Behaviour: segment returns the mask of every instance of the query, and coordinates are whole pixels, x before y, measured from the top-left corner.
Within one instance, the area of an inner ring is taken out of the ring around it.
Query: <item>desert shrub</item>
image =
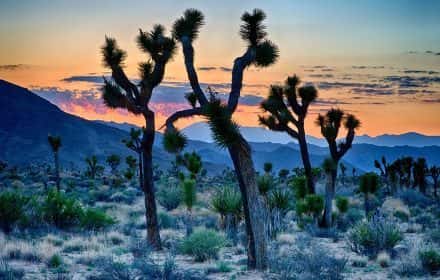
[[[205,229],[201,229],[194,231],[191,235],[184,239],[181,245],[181,249],[182,253],[187,254],[193,256],[196,262],[201,262],[205,261],[209,259],[216,259],[220,250],[226,243],[224,236],[220,234],[213,230]]]
[[[66,195],[61,192],[59,192],[55,189],[51,189],[48,193],[43,203],[42,210],[44,214],[44,218],[47,222],[56,226],[60,228],[64,228],[80,224],[81,217],[83,216],[83,209],[80,203],[76,199],[67,197]]]
[[[176,209],[180,204],[182,200],[182,193],[181,189],[175,186],[168,186],[160,189],[157,196],[160,204],[162,206],[168,211],[170,211]]]
[[[317,223],[318,218],[322,211],[324,207],[324,200],[322,196],[313,194],[305,195],[304,199],[298,200],[296,203],[296,212],[299,218],[298,221],[298,226],[302,228],[309,223],[313,222]]]
[[[399,210],[398,210],[393,213],[393,216],[404,222],[408,222],[409,220],[409,216],[406,212]]]
[[[50,257],[47,263],[48,267],[51,268],[56,268],[60,267],[63,263],[62,257],[60,255],[56,254],[55,254],[51,257]]]
[[[289,184],[289,186],[293,191],[296,199],[302,199],[306,196],[308,192],[307,185],[306,177],[304,176],[297,176],[299,177],[294,177]]]
[[[349,202],[348,198],[340,196],[339,196],[337,197],[336,198],[336,206],[339,212],[342,213],[346,213],[348,210],[349,206]]]
[[[177,218],[168,214],[169,213],[163,212],[159,212],[158,215],[158,219],[160,227],[160,228],[164,229],[169,228],[176,228],[177,220]]]
[[[80,219],[80,226],[86,229],[93,230],[97,230],[105,228],[111,225],[115,224],[116,221],[111,217],[107,215],[104,211],[103,211],[99,209],[89,208],[85,210]]]
[[[433,275],[437,274],[440,270],[440,253],[434,249],[430,248],[432,249],[429,249],[423,250],[419,252],[419,257],[421,261],[422,265],[427,271]]]
[[[346,266],[347,260],[343,258],[337,258],[331,255],[322,248],[315,245],[310,244],[308,249],[304,248],[290,248],[281,255],[278,255],[274,253],[270,255],[269,268],[270,272],[278,276],[276,279],[290,280],[297,279],[311,280],[314,279],[337,280],[344,279],[342,274]]]
[[[221,273],[227,273],[232,271],[232,269],[228,263],[224,261],[219,261],[219,262],[215,264],[215,266],[208,267],[206,270],[207,275],[208,274]]]
[[[359,223],[350,230],[348,234],[348,241],[353,251],[362,254],[372,257],[376,256],[381,251],[391,251],[395,245],[404,238],[397,225],[392,222],[381,217],[373,217],[372,219]]]
[[[424,229],[428,227],[430,227],[435,223],[434,218],[430,213],[425,213],[421,215],[420,215],[415,218],[415,222],[421,225],[423,228]]]
[[[274,187],[274,181],[272,176],[267,174],[260,176],[257,179],[257,184],[261,195],[266,196],[270,190]]]
[[[95,266],[99,272],[99,275],[93,276],[92,280],[131,280],[135,279],[135,275],[132,272],[127,264],[117,261],[110,257],[101,257],[95,261]]]
[[[413,189],[406,189],[400,192],[399,192],[397,196],[409,206],[412,207],[419,206],[417,207],[425,208],[431,205],[432,204],[432,200],[418,191]]]
[[[10,266],[5,260],[1,259],[0,260],[0,279],[9,280],[18,280],[23,278],[25,274],[23,269],[15,269]]]
[[[9,233],[13,227],[19,220],[23,218],[24,214],[24,205],[27,203],[28,199],[16,191],[6,192],[0,193],[0,227],[5,233]]]
[[[355,208],[349,208],[347,212],[336,220],[336,227],[340,230],[345,232],[346,231],[353,226],[363,219],[364,215],[364,212],[359,209]]]

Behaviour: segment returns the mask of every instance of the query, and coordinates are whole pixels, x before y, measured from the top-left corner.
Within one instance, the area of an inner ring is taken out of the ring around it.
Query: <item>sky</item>
[[[206,22],[195,44],[195,61],[203,88],[212,87],[226,98],[229,88],[233,59],[245,52],[245,44],[238,35],[241,14],[254,8],[263,9],[267,15],[266,25],[270,40],[276,43],[280,50],[280,58],[275,65],[262,69],[251,67],[245,72],[243,90],[239,108],[233,118],[243,126],[258,126],[259,102],[267,95],[269,84],[281,84],[289,75],[298,74],[305,84],[314,84],[319,90],[319,99],[311,107],[306,123],[307,133],[319,137],[319,130],[314,123],[317,115],[333,107],[341,108],[359,117],[362,123],[359,133],[372,135],[401,133],[413,131],[429,135],[440,135],[440,15],[440,1],[407,1],[403,0],[385,1],[339,1],[310,1],[306,0],[274,1],[183,1],[174,0],[144,1],[89,0],[85,1],[1,0],[0,8],[0,78],[28,88],[57,105],[65,111],[89,119],[98,119],[142,125],[144,120],[122,110],[110,110],[103,105],[100,90],[103,76],[110,75],[102,64],[100,50],[106,34],[115,38],[128,55],[125,70],[132,79],[137,79],[137,64],[149,59],[136,46],[135,39],[139,29],[150,30],[154,24],[160,23],[169,28],[186,8],[197,8],[204,13]],[[161,126],[168,115],[177,110],[188,107],[183,97],[189,90],[181,49],[167,68],[164,83],[153,92],[152,107],[156,112],[157,127]],[[194,117],[177,123],[182,127],[201,120]]]

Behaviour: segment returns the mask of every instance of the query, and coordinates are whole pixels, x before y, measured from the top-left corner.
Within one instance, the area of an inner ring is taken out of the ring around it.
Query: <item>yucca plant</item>
[[[193,207],[195,204],[197,199],[196,192],[196,181],[193,179],[185,179],[187,178],[183,179],[181,183],[182,191],[182,200],[186,207],[187,210],[186,233],[188,237],[193,231],[192,211]]]
[[[165,29],[162,25],[154,25],[151,31],[147,32],[140,30],[136,39],[139,49],[147,55],[147,61],[139,64],[139,75],[140,79],[139,83],[130,81],[123,69],[126,53],[118,45],[114,38],[106,37],[102,52],[104,66],[110,69],[112,74],[112,80],[105,79],[103,88],[102,88],[104,103],[111,108],[120,108],[125,109],[136,115],[142,115],[145,120],[145,127],[141,141],[142,155],[143,181],[142,188],[145,198],[146,221],[147,227],[147,239],[151,246],[156,249],[161,249],[161,244],[154,188],[153,169],[153,146],[155,135],[155,113],[148,107],[154,90],[163,80],[167,63],[172,59],[176,51],[176,44],[173,38],[166,36]]]
[[[314,193],[314,183],[311,164],[306,139],[306,135],[304,123],[308,110],[310,104],[316,100],[318,94],[316,88],[312,86],[305,86],[299,87],[300,81],[296,75],[287,77],[284,86],[271,85],[267,98],[262,101],[261,108],[267,114],[259,116],[260,124],[274,131],[280,131],[285,132],[290,136],[298,141],[306,177],[307,177],[307,184],[310,193]]]
[[[204,16],[199,10],[189,9],[184,12],[183,16],[174,22],[173,29],[173,37],[181,43],[186,70],[193,92],[186,96],[191,107],[192,108],[176,112],[169,117],[166,122],[166,134],[177,135],[174,122],[181,118],[191,117],[197,115],[204,116],[208,123],[215,141],[220,146],[228,149],[237,174],[244,207],[244,213],[247,233],[249,237],[248,248],[248,264],[249,268],[265,269],[267,265],[267,246],[265,222],[261,217],[266,217],[266,210],[260,197],[256,179],[256,173],[252,159],[250,146],[240,133],[237,123],[231,118],[237,107],[243,83],[243,76],[244,70],[251,66],[266,67],[275,63],[279,55],[277,46],[267,39],[266,27],[263,22],[267,16],[263,11],[256,9],[251,12],[246,12],[241,16],[242,24],[240,30],[241,37],[248,44],[244,53],[235,59],[232,71],[231,89],[227,103],[222,103],[216,96],[214,91],[208,89],[208,95],[202,90],[194,63],[194,51],[193,44],[199,35],[200,29],[205,23]],[[175,142],[180,143],[184,142],[180,136],[180,140]]]
[[[59,150],[62,145],[61,141],[61,137],[57,136],[48,135],[48,141],[54,155],[54,160],[56,179],[56,187],[58,191],[60,191],[60,187],[61,181],[60,175],[59,156]]]
[[[291,193],[287,190],[275,189],[269,193],[268,202],[270,210],[270,225],[269,234],[272,238],[276,238],[276,236],[283,228],[283,222],[284,218],[291,206],[292,197]]]
[[[418,186],[420,191],[424,194],[426,193],[426,184],[427,186],[426,178],[428,170],[425,158],[419,158],[414,162],[413,167],[413,177],[414,181],[413,186],[414,187]]]
[[[86,174],[89,178],[94,179],[96,178],[96,176],[102,173],[104,169],[104,167],[98,163],[98,159],[95,154],[85,159],[87,166]]]
[[[117,169],[121,162],[121,159],[119,155],[113,154],[111,155],[109,155],[106,159],[107,164],[110,166],[112,174],[116,174],[117,173]]]
[[[434,192],[433,192],[435,197],[437,197],[438,180],[440,175],[440,167],[435,166],[431,166],[429,169],[429,175],[433,180],[433,186]]]
[[[322,221],[321,222],[321,226],[326,227],[330,227],[332,223],[332,200],[333,202],[335,192],[337,175],[337,167],[341,159],[352,146],[352,143],[354,139],[356,130],[360,127],[360,121],[353,114],[347,114],[343,111],[339,109],[331,109],[324,115],[319,114],[316,123],[321,128],[321,134],[327,141],[332,162],[331,165],[334,166],[327,174],[329,177],[326,189],[326,203]],[[342,125],[344,126],[347,132],[345,139],[338,143],[337,141],[338,135]]]

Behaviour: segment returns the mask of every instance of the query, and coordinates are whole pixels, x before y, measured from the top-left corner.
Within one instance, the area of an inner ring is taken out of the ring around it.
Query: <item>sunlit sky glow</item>
[[[319,136],[319,130],[313,123],[317,113],[324,112],[334,106],[355,113],[362,121],[361,134],[373,135],[414,131],[431,135],[440,135],[440,1],[306,1],[173,1],[169,0],[153,1],[55,1],[43,0],[27,1],[1,0],[0,5],[0,78],[29,88],[66,111],[90,119],[99,119],[142,124],[142,119],[120,110],[108,110],[102,103],[99,90],[102,76],[109,74],[102,64],[99,50],[106,34],[115,37],[121,47],[128,52],[126,71],[131,77],[136,78],[137,64],[148,59],[137,48],[134,40],[140,27],[147,31],[157,22],[169,28],[174,20],[190,7],[199,9],[205,14],[206,24],[195,44],[196,62],[203,87],[211,86],[221,93],[227,93],[233,59],[244,52],[245,44],[239,37],[240,16],[244,11],[259,7],[266,12],[269,38],[280,47],[280,59],[274,66],[264,69],[249,68],[245,73],[243,95],[240,107],[234,118],[242,125],[257,126],[257,114],[261,112],[258,105],[270,84],[280,83],[289,75],[296,73],[306,82],[315,84],[319,90],[319,101],[312,105],[306,128],[309,134]],[[157,112],[157,127],[161,126],[166,116],[174,111],[188,106],[182,96],[189,90],[180,49],[178,54],[168,66],[164,83],[154,93],[152,108]],[[181,128],[197,120],[189,119],[178,123]]]

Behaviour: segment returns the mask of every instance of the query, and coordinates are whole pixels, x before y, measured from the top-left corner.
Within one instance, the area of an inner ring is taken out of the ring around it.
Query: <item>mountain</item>
[[[60,135],[62,139],[62,147],[60,151],[61,164],[65,167],[73,165],[83,168],[85,164],[84,159],[91,155],[97,155],[102,163],[109,154],[117,154],[125,157],[132,152],[122,144],[122,140],[128,137],[129,124],[108,123],[101,121],[90,121],[64,112],[54,105],[26,89],[0,79],[0,159],[5,160],[12,164],[25,165],[32,163],[52,162],[52,153],[47,142],[47,134]],[[352,148],[344,158],[344,162],[349,168],[355,167],[359,172],[373,170],[373,161],[383,155],[390,161],[402,156],[425,157],[430,165],[440,165],[440,146],[416,147],[405,146],[393,147],[379,146],[370,144],[354,144]],[[292,142],[285,144],[262,141],[270,139],[263,135],[259,138],[256,128],[244,128],[245,136],[249,135],[248,130],[254,134],[249,137],[256,169],[261,171],[265,162],[272,162],[276,171],[282,168],[291,169],[302,164],[298,145]],[[227,166],[233,166],[226,150],[220,148],[206,139],[201,137],[210,131],[204,131],[204,125],[196,124],[190,129],[186,129],[186,133],[191,135],[192,131],[198,133],[200,140],[188,140],[186,151],[195,151],[199,153],[205,167],[209,173],[219,173]],[[163,135],[157,132],[154,150],[154,162],[162,168],[169,168],[175,157],[165,152],[162,146]],[[319,166],[328,154],[328,148],[309,143],[309,151],[313,166]],[[200,127],[201,132],[194,128]]]
[[[410,133],[398,134],[399,135],[386,134],[373,137],[372,136],[364,135],[357,136],[354,141],[355,144],[371,144],[379,146],[385,146],[389,147],[398,146],[410,146],[414,147],[435,146],[440,146],[440,136],[429,136],[417,133],[411,132]],[[272,131],[261,127],[241,127],[240,130],[248,141],[253,142],[267,142],[285,144],[296,141],[285,133]],[[184,128],[182,131],[189,139],[209,142],[213,142],[208,125],[202,122],[198,122]],[[327,142],[323,139],[308,135],[307,138],[308,143],[322,147],[327,147]]]

